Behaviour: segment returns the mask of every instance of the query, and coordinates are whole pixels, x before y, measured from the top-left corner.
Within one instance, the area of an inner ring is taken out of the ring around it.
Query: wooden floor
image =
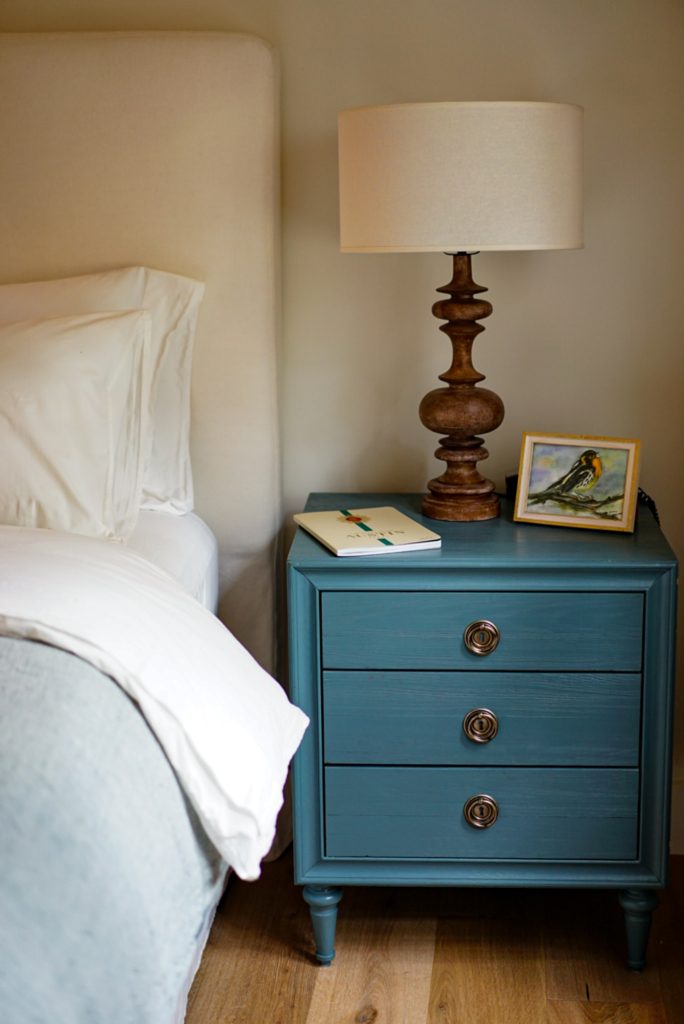
[[[254,884],[232,880],[220,907],[205,955],[190,996],[187,1024],[587,1024],[684,1024],[684,857],[673,858],[670,886],[655,914],[647,969],[642,973],[630,972],[623,964],[622,916],[614,893],[583,891],[544,891],[345,888],[339,914],[334,966],[322,969],[314,963],[307,910],[292,880],[291,854],[264,867],[262,878]]]

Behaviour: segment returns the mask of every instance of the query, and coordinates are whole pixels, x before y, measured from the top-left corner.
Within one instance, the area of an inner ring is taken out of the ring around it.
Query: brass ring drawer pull
[[[499,643],[500,635],[497,625],[487,620],[477,620],[468,625],[464,632],[464,642],[467,649],[472,653],[478,655],[486,655],[495,650]]]
[[[486,708],[475,708],[466,714],[463,720],[463,730],[468,739],[476,743],[486,743],[494,739],[498,732],[498,721],[495,713]]]
[[[495,800],[491,796],[484,794],[478,794],[471,797],[464,806],[464,817],[470,826],[477,829],[483,829],[491,827],[496,822],[498,815],[498,806]]]

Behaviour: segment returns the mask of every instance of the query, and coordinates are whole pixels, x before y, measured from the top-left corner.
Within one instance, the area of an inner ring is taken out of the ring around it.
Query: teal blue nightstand
[[[310,906],[318,960],[332,962],[337,908],[343,885],[610,887],[619,889],[627,928],[629,967],[644,966],[650,916],[667,877],[677,563],[649,510],[641,510],[634,535],[513,523],[505,501],[501,518],[480,523],[423,522],[444,538],[441,550],[339,559],[299,529],[288,559],[291,697],[312,719],[293,766],[295,878]],[[311,496],[306,510],[393,505],[422,522],[419,495],[318,494]]]

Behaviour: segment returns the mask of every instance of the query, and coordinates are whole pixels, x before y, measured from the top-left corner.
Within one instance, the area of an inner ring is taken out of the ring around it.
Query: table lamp
[[[495,393],[478,385],[485,377],[472,366],[472,346],[493,306],[479,295],[486,290],[472,279],[471,255],[480,251],[563,249],[582,246],[581,171],[582,109],[571,104],[503,101],[413,103],[355,108],[339,115],[339,161],[341,250],[345,252],[443,252],[453,256],[453,279],[437,291],[449,297],[434,303],[432,311],[451,340],[453,351],[451,366],[439,378],[446,386],[431,391],[420,403],[419,415],[424,426],[442,435],[436,457],[446,463],[445,473],[429,482],[422,511],[431,518],[452,521],[487,520],[500,514],[493,483],[480,475],[476,464],[489,455],[479,435],[496,429],[503,421],[504,405]]]

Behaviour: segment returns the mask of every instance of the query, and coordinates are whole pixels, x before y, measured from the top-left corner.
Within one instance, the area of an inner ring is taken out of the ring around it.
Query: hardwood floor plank
[[[340,913],[336,942],[337,956],[331,968],[315,968],[316,980],[306,1024],[415,1024],[426,1021],[430,989],[430,979],[435,946],[436,919],[430,914],[419,917],[411,913],[409,899],[406,914],[402,910],[400,894],[383,890],[349,890],[345,891],[344,908]]]
[[[546,1001],[541,928],[536,906],[529,907],[524,897],[511,893],[487,893],[482,903],[485,916],[475,919],[468,917],[443,918],[438,921],[437,938],[432,978],[428,1024],[499,1024],[546,1024]],[[498,904],[499,915],[492,915],[492,903]]]
[[[634,1004],[587,1002],[567,1002],[550,1000],[548,1004],[548,1024],[668,1024],[663,1006],[656,1003]]]

